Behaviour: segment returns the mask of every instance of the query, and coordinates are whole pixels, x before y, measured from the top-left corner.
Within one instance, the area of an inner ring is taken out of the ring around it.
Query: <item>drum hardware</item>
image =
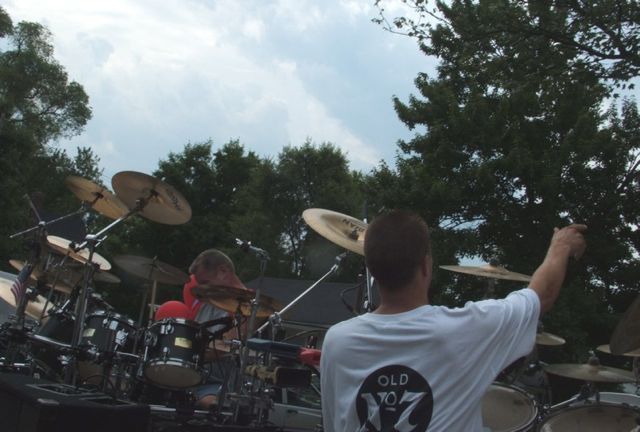
[[[348,215],[329,210],[318,208],[313,208],[307,209],[303,212],[302,216],[305,221],[314,231],[333,243],[347,250],[358,254],[364,257],[364,237],[368,226],[367,219],[367,210],[365,204],[364,213],[364,222]],[[373,309],[372,298],[373,300],[373,280],[366,265],[365,266],[366,288],[366,294],[362,300],[362,311],[369,312]]]

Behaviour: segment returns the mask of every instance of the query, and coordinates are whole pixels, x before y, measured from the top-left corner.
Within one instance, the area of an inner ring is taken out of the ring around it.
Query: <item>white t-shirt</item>
[[[504,299],[470,302],[461,308],[426,305],[407,312],[389,315],[368,313],[335,325],[327,332],[322,348],[321,365],[321,387],[324,428],[326,432],[368,431],[429,432],[437,431],[454,432],[482,431],[481,404],[482,397],[499,372],[515,360],[529,353],[533,348],[540,310],[539,298],[533,290],[527,288],[512,293]]]

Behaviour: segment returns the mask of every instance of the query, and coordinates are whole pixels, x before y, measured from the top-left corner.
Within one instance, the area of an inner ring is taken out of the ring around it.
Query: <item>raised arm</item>
[[[541,304],[541,313],[545,312],[551,308],[558,296],[560,289],[565,277],[568,261],[570,257],[577,259],[581,257],[586,247],[586,242],[583,235],[587,228],[587,225],[575,224],[560,229],[555,228],[546,256],[544,260],[534,273],[529,286],[538,294]]]

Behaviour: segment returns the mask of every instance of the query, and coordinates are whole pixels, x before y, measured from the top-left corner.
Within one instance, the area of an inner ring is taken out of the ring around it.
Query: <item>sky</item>
[[[106,185],[116,172],[130,170],[151,174],[170,152],[181,152],[186,144],[212,140],[215,150],[231,140],[239,140],[246,150],[275,159],[284,146],[300,146],[308,139],[315,143],[332,142],[346,153],[351,168],[367,172],[383,160],[393,167],[398,139],[408,139],[415,134],[399,121],[393,109],[392,98],[395,94],[403,100],[417,92],[413,82],[419,72],[433,73],[436,62],[420,52],[414,39],[389,33],[370,20],[378,14],[372,0],[50,0],[3,0],[3,5],[15,23],[22,20],[43,23],[52,33],[56,59],[65,67],[71,80],[78,81],[89,95],[93,116],[80,136],[58,142],[73,155],[77,146],[90,147],[99,157]],[[390,15],[398,15],[403,5],[389,1],[385,6]]]

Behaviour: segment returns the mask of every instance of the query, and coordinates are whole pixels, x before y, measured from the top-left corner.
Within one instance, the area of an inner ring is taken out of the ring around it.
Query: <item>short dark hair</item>
[[[405,210],[392,210],[375,218],[366,230],[364,242],[365,262],[373,277],[383,286],[387,289],[400,289],[410,282],[422,260],[431,253],[430,238],[427,224],[420,216],[413,212]]]
[[[200,253],[193,261],[189,268],[189,273],[193,274],[201,268],[208,270],[212,270],[224,264],[230,266],[231,270],[235,273],[235,268],[232,260],[224,253],[216,249],[209,249]]]

